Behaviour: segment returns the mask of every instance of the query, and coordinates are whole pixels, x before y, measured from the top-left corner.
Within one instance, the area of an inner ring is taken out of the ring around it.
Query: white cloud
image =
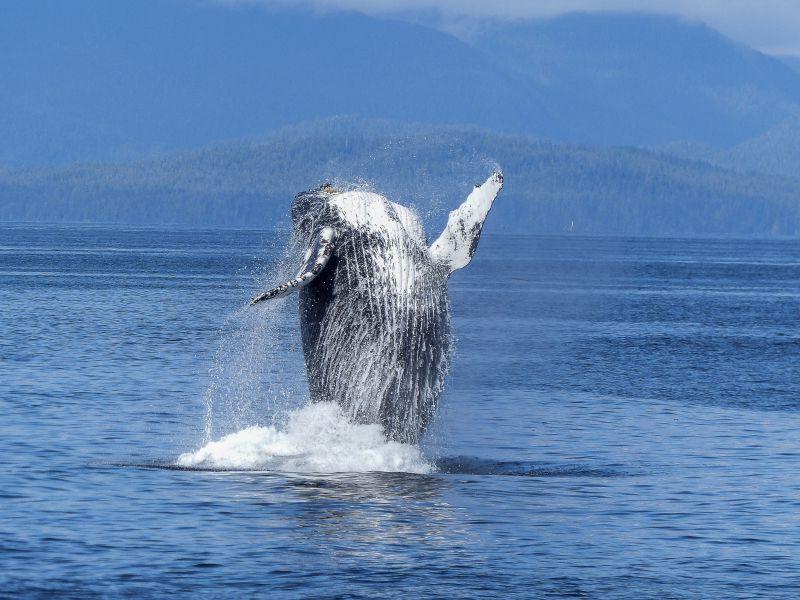
[[[669,13],[703,21],[727,35],[767,52],[800,54],[800,0],[248,0],[273,5],[306,5],[322,11],[335,10],[354,10],[370,14],[388,14],[422,10],[437,10],[449,17],[546,17],[574,11],[631,11]]]

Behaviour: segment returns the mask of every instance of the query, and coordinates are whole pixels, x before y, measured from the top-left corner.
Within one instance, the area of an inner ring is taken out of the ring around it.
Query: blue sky
[[[729,36],[765,52],[800,55],[800,0],[221,0],[229,2],[245,1],[289,5],[306,4],[321,10],[351,9],[373,14],[388,14],[411,10],[438,9],[450,17],[545,17],[573,11],[627,10],[670,13],[705,22]]]

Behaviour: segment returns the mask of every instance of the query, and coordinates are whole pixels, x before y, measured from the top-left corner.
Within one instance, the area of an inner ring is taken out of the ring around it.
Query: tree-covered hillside
[[[683,142],[666,145],[661,149],[676,156],[696,160],[701,160],[742,172],[755,172],[794,178],[800,178],[800,110],[760,135],[729,148],[720,149],[704,144]]]
[[[475,182],[481,181],[499,164],[506,174],[506,188],[487,226],[491,232],[560,232],[570,229],[580,233],[659,235],[800,235],[800,181],[765,176],[740,174],[700,162],[694,162],[643,150],[619,148],[593,149],[465,128],[400,125],[391,122],[336,119],[289,128],[264,139],[240,141],[149,161],[115,165],[80,165],[42,169],[8,170],[0,173],[0,221],[79,221],[100,223],[171,224],[202,226],[267,226],[287,223],[288,207],[294,194],[329,179],[341,186],[361,185],[373,188],[400,202],[413,204],[427,217],[432,231],[440,227],[447,210],[461,202]]]

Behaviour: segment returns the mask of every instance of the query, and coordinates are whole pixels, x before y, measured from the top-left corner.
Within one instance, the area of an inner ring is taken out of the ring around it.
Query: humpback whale
[[[303,349],[312,402],[335,401],[354,422],[380,424],[389,439],[406,443],[418,443],[433,417],[449,363],[451,344],[447,283],[450,274],[470,263],[477,247],[484,221],[503,184],[502,172],[496,171],[481,185],[476,185],[462,205],[450,213],[443,233],[429,246],[416,212],[380,195],[364,191],[338,191],[329,184],[296,195],[291,208],[294,235],[302,248],[307,248],[298,276],[250,300],[252,305],[299,291],[299,311]]]

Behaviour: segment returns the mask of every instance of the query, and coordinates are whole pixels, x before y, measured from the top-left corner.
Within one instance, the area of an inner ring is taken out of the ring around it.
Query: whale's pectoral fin
[[[434,262],[444,266],[451,273],[468,265],[474,254],[479,241],[483,224],[496,197],[503,186],[503,172],[497,171],[481,185],[476,185],[474,189],[463,204],[449,214],[448,222],[443,232],[431,246],[429,250]]]
[[[285,296],[311,283],[322,271],[328,263],[335,248],[335,243],[338,236],[337,231],[330,227],[325,227],[320,231],[313,248],[307,254],[306,259],[301,267],[297,276],[289,281],[255,297],[249,303],[253,305],[266,300]]]

